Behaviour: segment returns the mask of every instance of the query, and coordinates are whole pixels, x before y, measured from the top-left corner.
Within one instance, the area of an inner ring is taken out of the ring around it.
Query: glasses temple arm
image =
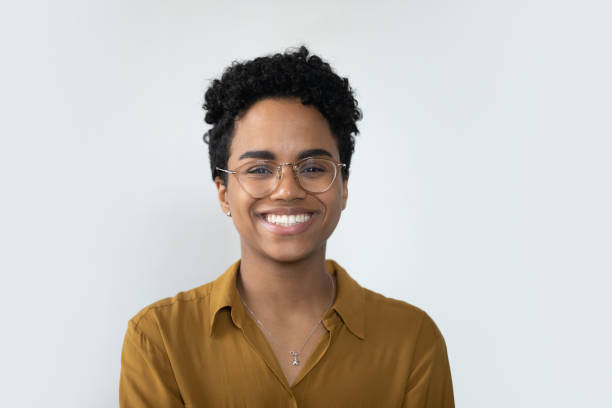
[[[216,166],[216,170],[217,170],[230,174],[234,174],[238,172],[224,169],[217,167]]]

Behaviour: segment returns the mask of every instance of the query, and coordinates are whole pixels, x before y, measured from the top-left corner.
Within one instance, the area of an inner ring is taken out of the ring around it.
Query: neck
[[[273,319],[279,321],[293,319],[301,317],[319,319],[329,306],[332,295],[332,284],[325,267],[325,246],[310,256],[296,261],[282,262],[253,253],[243,246],[240,270],[237,279],[237,287],[244,300],[258,317],[268,320]]]

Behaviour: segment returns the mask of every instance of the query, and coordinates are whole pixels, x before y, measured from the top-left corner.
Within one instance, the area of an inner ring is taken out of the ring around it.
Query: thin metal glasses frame
[[[282,166],[291,166],[293,171],[294,176],[301,188],[310,193],[317,194],[327,191],[333,184],[338,174],[338,166],[342,168],[346,167],[346,163],[340,163],[330,159],[317,157],[307,157],[294,162],[287,162],[279,163],[273,160],[254,160],[257,162],[276,163],[277,185],[266,194],[259,196],[260,195],[255,196],[242,185],[238,176],[237,177],[238,171],[245,166],[251,164],[251,162],[241,165],[233,170],[223,169],[216,166],[216,170],[229,174],[236,175],[238,180],[238,183],[242,189],[255,198],[261,198],[270,194],[277,189],[282,176]],[[327,188],[321,191],[310,191],[303,186],[298,175],[299,164],[305,161],[313,159],[323,160],[334,164],[336,170],[331,182]]]

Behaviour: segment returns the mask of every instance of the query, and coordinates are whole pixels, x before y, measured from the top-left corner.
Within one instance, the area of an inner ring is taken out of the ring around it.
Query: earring
[[[228,210],[229,211],[225,214],[229,217],[231,217],[231,210]]]

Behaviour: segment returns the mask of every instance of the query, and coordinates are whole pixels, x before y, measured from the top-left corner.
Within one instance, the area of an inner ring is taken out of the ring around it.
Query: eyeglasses
[[[233,170],[222,169],[218,167],[215,168],[222,172],[235,175],[240,186],[249,194],[255,198],[261,198],[267,196],[277,189],[282,176],[282,167],[291,165],[294,175],[302,189],[311,193],[321,193],[327,191],[333,183],[338,173],[338,168],[346,167],[345,163],[338,163],[330,159],[308,157],[293,163],[281,163],[271,160],[255,160],[247,162]]]

